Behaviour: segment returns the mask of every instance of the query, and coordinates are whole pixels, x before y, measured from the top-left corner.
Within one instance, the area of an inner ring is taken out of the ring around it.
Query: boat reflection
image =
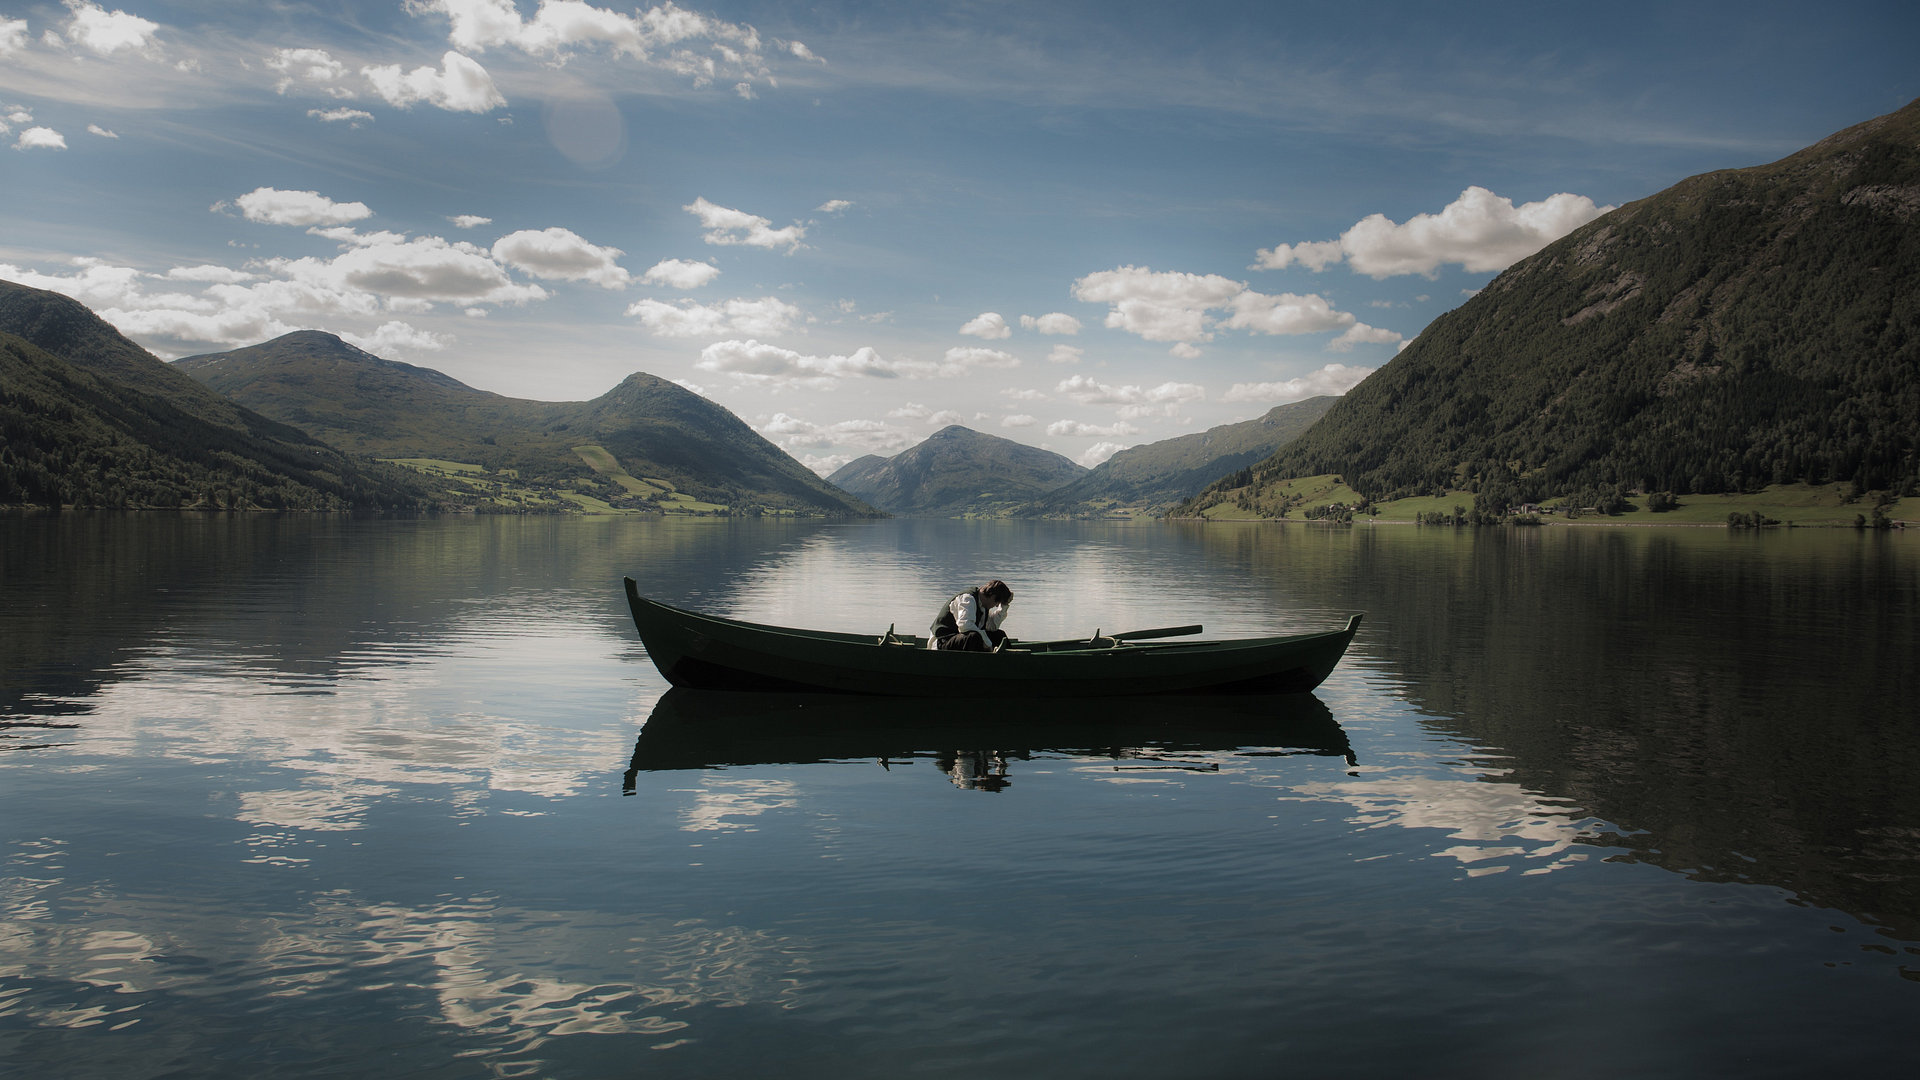
[[[898,761],[929,760],[963,790],[1000,791],[1010,785],[1009,764],[1042,753],[1112,759],[1116,769],[1170,769],[1211,772],[1220,766],[1177,755],[1223,750],[1260,757],[1296,754],[1339,757],[1357,763],[1348,737],[1324,703],[1310,693],[1187,699],[1089,698],[1074,700],[1000,700],[985,708],[942,700],[723,692],[674,688],[661,698],[640,732],[623,783],[623,794],[634,794],[640,772],[873,759],[885,768]],[[959,719],[955,712],[979,714]]]

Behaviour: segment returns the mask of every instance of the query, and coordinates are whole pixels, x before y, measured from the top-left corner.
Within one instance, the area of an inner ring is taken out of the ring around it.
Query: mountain
[[[130,341],[79,302],[60,294],[0,281],[0,504],[142,508],[259,508],[317,510],[418,510],[428,505],[426,489],[402,470],[358,461],[300,431],[233,403],[175,370]]]
[[[1703,174],[1613,211],[1509,268],[1464,305],[1438,319],[1399,355],[1349,393],[1309,432],[1252,470],[1251,484],[1225,479],[1179,510],[1184,514],[1236,498],[1256,500],[1286,479],[1335,473],[1373,499],[1467,486],[1485,501],[1508,504],[1568,493],[1734,492],[1793,482],[1851,482],[1856,492],[1910,490],[1920,478],[1920,207],[1920,101],[1768,165]]]
[[[512,398],[476,389],[435,370],[380,358],[321,331],[301,331],[246,348],[180,359],[174,367],[241,403],[357,453],[413,462],[441,477],[457,497],[478,501],[485,508],[569,508],[599,504],[628,509],[705,512],[870,515],[873,510],[827,484],[724,408],[679,386],[638,372],[604,395],[588,402],[545,402]],[[498,494],[505,485],[522,492],[512,500]]]
[[[891,458],[864,457],[844,466],[827,479],[832,483],[893,514],[928,517],[989,516],[1006,513],[1084,475],[1089,471],[1059,454],[955,425],[939,430],[923,442]]]
[[[1252,465],[1298,437],[1330,409],[1338,398],[1323,396],[1278,406],[1259,418],[1122,450],[1081,478],[1049,492],[1020,511],[1023,516],[1157,516],[1221,476]]]

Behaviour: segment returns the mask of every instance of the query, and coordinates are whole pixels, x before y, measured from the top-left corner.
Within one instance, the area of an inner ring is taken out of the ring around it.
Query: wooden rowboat
[[[810,692],[934,698],[1064,698],[1213,693],[1302,693],[1317,687],[1337,665],[1360,625],[1361,615],[1352,616],[1343,630],[1298,635],[1180,642],[1145,640],[1200,632],[1197,626],[1038,642],[1011,641],[998,652],[941,652],[927,649],[925,637],[892,633],[869,635],[785,628],[732,620],[672,607],[640,596],[630,577],[624,584],[636,627],[650,658],[673,686],[693,689]]]

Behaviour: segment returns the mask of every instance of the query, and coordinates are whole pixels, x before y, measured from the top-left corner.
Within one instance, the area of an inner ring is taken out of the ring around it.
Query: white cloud
[[[1199,384],[1167,382],[1150,389],[1131,384],[1118,386],[1103,384],[1088,376],[1077,375],[1061,381],[1055,391],[1081,404],[1118,406],[1120,419],[1137,419],[1156,414],[1171,416],[1186,402],[1204,399],[1206,391]]]
[[[355,289],[387,297],[453,303],[514,303],[545,299],[549,294],[537,285],[516,285],[486,249],[462,242],[453,244],[439,237],[422,237],[402,242],[384,240],[351,249],[332,261],[305,259],[286,261],[269,260],[267,264],[296,280],[307,281],[325,287]]]
[[[449,337],[420,330],[400,321],[389,321],[369,335],[341,333],[342,339],[375,355],[388,356],[397,353],[412,353],[444,350],[452,341]]]
[[[1012,414],[1002,418],[1000,426],[1008,429],[1029,427],[1039,423],[1035,417],[1025,414]]]
[[[441,71],[425,65],[405,74],[399,65],[372,66],[361,69],[379,95],[392,105],[406,108],[423,101],[449,111],[482,113],[508,105],[486,70],[477,62],[457,52],[449,51],[443,55]]]
[[[757,384],[776,389],[800,387],[826,387],[837,379],[862,376],[888,378],[922,373],[918,369],[930,370],[932,365],[910,361],[898,362],[888,361],[870,347],[864,347],[849,355],[814,356],[753,340],[729,340],[711,344],[703,349],[696,368],[729,376],[737,381]]]
[[[1230,307],[1232,315],[1221,325],[1271,335],[1292,335],[1325,332],[1349,327],[1355,323],[1355,316],[1334,310],[1325,299],[1317,295],[1302,296],[1290,293],[1271,296],[1248,290],[1233,298]]]
[[[910,402],[887,413],[890,418],[913,420],[937,428],[942,428],[963,422],[966,418],[954,410],[945,410],[935,411],[922,404]]]
[[[769,219],[714,204],[702,197],[697,197],[695,203],[684,206],[684,210],[698,217],[707,231],[703,238],[707,243],[719,246],[743,245],[771,249],[786,245],[789,254],[798,249],[806,234],[805,228],[797,224],[774,230]]]
[[[749,25],[731,23],[689,11],[669,2],[630,15],[577,0],[543,0],[533,20],[524,20],[511,0],[415,0],[409,8],[416,13],[440,11],[451,19],[449,39],[457,47],[476,52],[504,44],[532,54],[562,59],[575,48],[602,47],[615,54],[691,77],[697,87],[719,78],[770,78],[758,33]],[[790,42],[786,50],[803,59],[814,58],[804,47]],[[690,45],[705,42],[703,51]]]
[[[54,129],[42,126],[35,126],[22,131],[13,146],[14,150],[52,149],[63,150],[67,149],[67,143],[63,135]]]
[[[458,228],[465,230],[491,224],[493,219],[478,215],[464,214],[452,216],[448,220]]]
[[[1008,369],[1020,366],[1021,361],[1016,357],[1003,351],[982,347],[954,347],[946,351],[942,374],[955,374],[976,368]]]
[[[1563,193],[1517,207],[1508,199],[1479,186],[1471,186],[1438,214],[1420,214],[1399,225],[1382,214],[1370,215],[1344,232],[1338,240],[1277,246],[1257,251],[1255,269],[1282,269],[1297,262],[1317,272],[1344,259],[1355,272],[1379,279],[1397,275],[1418,274],[1432,278],[1443,264],[1458,264],[1470,272],[1500,271],[1614,208],[1597,206],[1589,197]]]
[[[711,337],[728,334],[768,337],[784,334],[805,317],[798,307],[771,296],[756,300],[738,298],[711,305],[702,305],[686,299],[677,305],[648,298],[638,300],[626,309],[626,315],[637,318],[653,334],[668,337]]]
[[[710,263],[676,259],[667,259],[656,263],[643,274],[642,281],[649,284],[656,284],[678,289],[689,290],[704,286],[720,276],[722,270]]]
[[[363,110],[342,107],[329,110],[311,109],[306,113],[310,117],[328,123],[347,122],[356,128],[361,122],[371,122],[375,116]]]
[[[1357,344],[1365,343],[1376,344],[1401,344],[1406,340],[1402,334],[1388,329],[1373,327],[1361,322],[1356,322],[1326,346],[1330,351],[1341,352],[1349,352]]]
[[[1094,444],[1074,460],[1083,467],[1092,468],[1104,462],[1123,449],[1127,449],[1129,445],[1106,441],[1102,441]]]
[[[1004,339],[1011,335],[1011,330],[1003,317],[995,312],[985,312],[964,324],[959,331],[962,335],[975,336],[987,340]]]
[[[1218,329],[1235,329],[1271,335],[1300,335],[1343,330],[1356,324],[1354,315],[1336,310],[1320,295],[1264,294],[1250,289],[1242,282],[1215,275],[1152,271],[1148,268],[1128,266],[1088,275],[1074,282],[1073,295],[1080,300],[1110,304],[1105,326],[1134,333],[1149,341],[1174,342],[1173,354],[1189,360],[1200,355],[1193,343],[1211,341]]]
[[[1110,304],[1105,326],[1134,333],[1150,341],[1211,340],[1207,311],[1225,306],[1246,289],[1246,284],[1216,275],[1198,275],[1180,272],[1153,272],[1150,268],[1128,266],[1086,275],[1074,283],[1071,294],[1081,301]]]
[[[190,267],[175,267],[166,272],[165,277],[170,280],[209,283],[235,284],[254,280],[256,275],[229,267],[207,264]]]
[[[826,61],[815,54],[803,43],[796,41],[786,42],[786,47],[790,54],[800,59],[810,61],[816,61],[824,65]]]
[[[307,48],[279,48],[264,61],[269,69],[281,72],[283,76],[275,85],[276,92],[286,94],[299,79],[324,84],[337,82],[347,74],[346,64],[334,59],[326,50]]]
[[[1041,391],[1029,388],[1008,388],[1000,391],[1002,396],[1015,401],[1037,401],[1048,400],[1048,395]]]
[[[781,412],[755,425],[755,430],[787,451],[799,455],[804,464],[824,477],[858,455],[844,452],[821,456],[808,454],[807,451],[827,451],[850,445],[861,454],[891,455],[910,446],[916,440],[907,433],[882,422],[869,420],[852,420],[823,425]]]
[[[342,225],[370,217],[373,212],[362,202],[337,203],[315,191],[293,191],[261,187],[235,199],[234,203],[248,220],[268,224],[302,226]],[[225,208],[223,203],[214,205],[216,210]]]
[[[1080,363],[1084,355],[1084,349],[1062,343],[1054,345],[1046,358],[1050,363],[1068,365]]]
[[[23,48],[27,38],[29,28],[26,20],[0,18],[0,56],[8,55]]]
[[[625,287],[631,279],[628,271],[618,265],[617,260],[623,253],[620,249],[594,245],[566,228],[551,227],[544,230],[522,230],[511,233],[497,240],[490,251],[495,260],[541,278],[592,282],[604,288],[617,289]]]
[[[89,133],[99,137],[114,139],[119,139],[118,134],[112,131],[95,124],[90,123],[86,129]]]
[[[834,199],[825,202],[815,208],[815,212],[826,213],[837,213],[851,207],[852,203],[846,200]]]
[[[1040,316],[1021,315],[1019,322],[1023,328],[1036,330],[1044,335],[1077,335],[1083,326],[1079,319],[1065,313],[1055,312]]]
[[[100,6],[83,0],[66,0],[66,5],[73,14],[67,25],[65,38],[100,55],[109,55],[122,50],[142,51],[148,48],[159,28],[158,24],[120,10],[108,11]]]
[[[1336,363],[1328,365],[1304,377],[1280,382],[1234,384],[1220,399],[1224,402],[1245,402],[1280,404],[1323,395],[1342,395],[1374,372],[1374,368],[1348,366]]]
[[[1111,425],[1094,425],[1072,420],[1061,420],[1048,425],[1046,431],[1049,436],[1060,437],[1080,437],[1085,436],[1108,437],[1122,437],[1137,434],[1139,429],[1124,421]]]

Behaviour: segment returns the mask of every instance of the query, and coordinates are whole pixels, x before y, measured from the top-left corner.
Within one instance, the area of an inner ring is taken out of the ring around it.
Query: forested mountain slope
[[[1056,453],[955,425],[939,430],[923,442],[891,458],[862,457],[829,476],[829,481],[890,513],[927,517],[992,516],[1004,514],[1088,473],[1085,468]]]
[[[1098,516],[1124,514],[1158,515],[1206,486],[1212,480],[1260,461],[1302,434],[1339,399],[1323,396],[1277,406],[1259,418],[1121,450],[1080,478],[1050,491],[1018,512],[1023,516]]]
[[[720,405],[650,374],[635,373],[605,395],[587,402],[546,402],[506,397],[474,388],[435,370],[379,358],[324,332],[304,331],[250,347],[181,359],[175,367],[238,401],[357,452],[388,458],[437,459],[480,465],[489,474],[511,472],[518,483],[544,488],[600,485],[608,499],[655,507],[676,505],[657,498],[692,499],[735,513],[872,514],[873,510],[822,480]]]
[[[248,410],[184,376],[130,341],[80,303],[60,294],[0,281],[0,504],[121,508],[211,508],[417,510],[428,505],[427,491],[403,470],[357,460],[293,428]]]
[[[1688,494],[1748,490],[1777,483],[1850,481],[1858,491],[1908,489],[1920,478],[1920,101],[1857,126],[1770,165],[1704,174],[1608,214],[1508,269],[1463,306],[1435,321],[1405,351],[1349,393],[1310,431],[1252,470],[1251,485],[1227,478],[1178,510],[1183,513],[1260,491],[1287,478],[1334,473],[1374,500],[1442,488],[1471,488],[1493,504],[1608,488]]]

